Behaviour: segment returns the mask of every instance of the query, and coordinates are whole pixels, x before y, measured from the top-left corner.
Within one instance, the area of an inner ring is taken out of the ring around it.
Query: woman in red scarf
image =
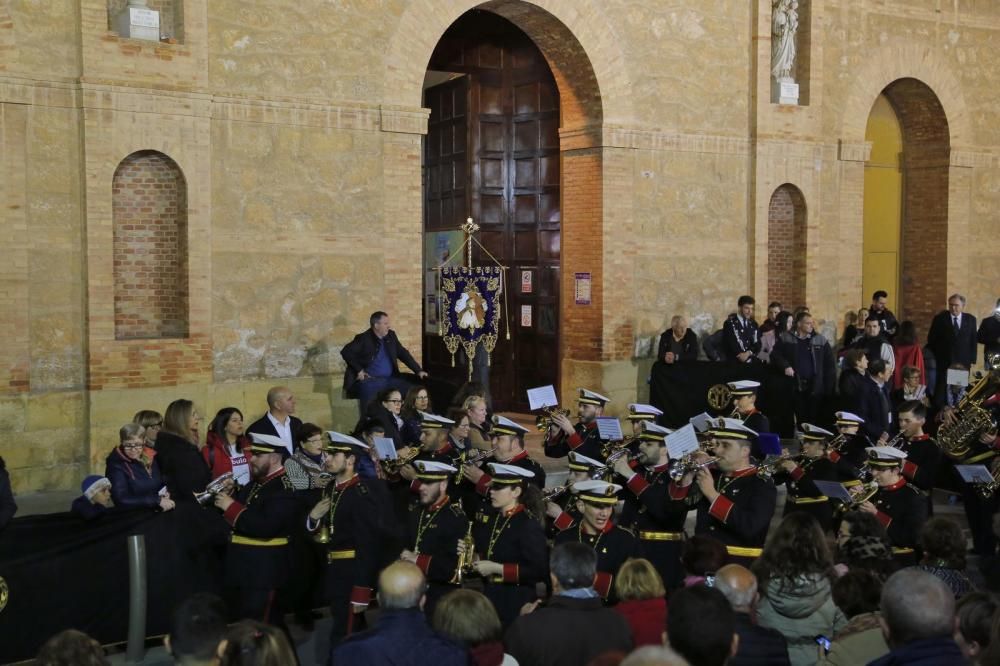
[[[249,463],[251,455],[249,451],[251,442],[244,432],[243,416],[239,409],[227,406],[219,411],[209,426],[206,438],[206,445],[200,452],[211,469],[211,477],[214,479],[228,472],[233,472],[234,478],[241,487],[250,483],[250,472]]]

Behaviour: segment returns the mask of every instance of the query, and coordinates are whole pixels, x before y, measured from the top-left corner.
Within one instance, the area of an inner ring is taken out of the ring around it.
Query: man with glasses
[[[365,408],[379,392],[387,388],[395,388],[404,394],[411,384],[401,377],[397,361],[401,361],[422,380],[427,376],[413,356],[401,343],[396,334],[390,327],[389,315],[382,311],[375,311],[370,318],[370,329],[359,334],[340,351],[347,365],[344,378],[344,389],[347,396],[360,399],[360,413],[365,414]]]

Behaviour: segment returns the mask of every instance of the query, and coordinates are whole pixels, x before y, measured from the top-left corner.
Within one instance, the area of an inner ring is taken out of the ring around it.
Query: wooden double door
[[[456,230],[470,215],[479,226],[478,241],[499,263],[508,266],[505,321],[490,366],[490,387],[495,409],[527,411],[526,389],[557,382],[559,371],[560,197],[559,111],[557,86],[541,53],[525,34],[501,17],[485,12],[471,12],[458,20],[441,40],[431,60],[430,70],[451,73],[449,79],[425,89],[425,104],[431,111],[424,153],[424,232]],[[466,367],[451,367],[451,359],[438,335],[424,333],[424,361],[428,371],[461,384],[466,378]],[[472,265],[490,265],[493,259],[475,245]]]

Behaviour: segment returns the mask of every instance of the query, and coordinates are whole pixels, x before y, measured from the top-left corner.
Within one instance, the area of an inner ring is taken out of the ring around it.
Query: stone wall
[[[563,194],[561,391],[566,398],[582,384],[612,395],[615,409],[644,392],[652,346],[674,313],[685,314],[698,332],[715,330],[743,292],[767,300],[769,279],[768,205],[775,190],[787,182],[801,192],[806,210],[804,299],[828,334],[861,300],[861,244],[865,127],[874,98],[897,79],[915,78],[935,94],[947,119],[946,190],[943,279],[935,292],[963,291],[977,316],[992,309],[1000,274],[996,259],[1000,227],[1000,73],[996,67],[1000,5],[929,0],[811,0],[800,76],[808,80],[808,106],[770,104],[770,0],[652,3],[641,0],[385,0],[375,12],[366,0],[306,4],[285,0],[185,0],[179,9],[181,44],[123,39],[108,30],[108,0],[75,3],[0,2],[0,226],[7,259],[0,268],[0,452],[11,466],[17,491],[73,486],[87,470],[99,469],[119,426],[140,408],[162,409],[175,397],[193,397],[207,416],[231,403],[256,416],[268,385],[290,384],[299,397],[300,415],[325,427],[353,426],[354,404],[340,400],[341,347],[377,307],[391,312],[394,327],[413,352],[420,352],[421,226],[420,155],[427,114],[420,106],[424,69],[437,40],[454,20],[477,4],[521,26],[545,54],[560,91]],[[158,151],[175,161],[187,181],[189,328],[183,339],[117,340],[114,323],[112,178],[121,160],[142,149]],[[592,304],[573,304],[573,273],[592,273]]]

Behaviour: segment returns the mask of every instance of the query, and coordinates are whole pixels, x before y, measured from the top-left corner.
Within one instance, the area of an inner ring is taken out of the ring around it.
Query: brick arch
[[[936,97],[948,122],[949,141],[952,147],[972,144],[971,120],[960,82],[949,64],[930,48],[919,46],[895,47],[886,46],[871,50],[865,57],[865,65],[859,70],[843,107],[840,136],[843,141],[853,143],[864,142],[868,117],[877,97],[894,82],[905,79],[913,79],[925,85]]]
[[[422,84],[428,61],[440,37],[457,18],[470,9],[479,8],[499,14],[519,27],[536,43],[546,59],[559,87],[563,130],[596,127],[608,122],[620,122],[632,118],[630,89],[631,83],[623,52],[609,22],[601,19],[605,12],[598,0],[493,0],[484,3],[476,0],[424,0],[408,4],[389,42],[390,48],[385,60],[384,98],[388,104],[409,107],[421,107]]]
[[[785,309],[790,311],[795,307],[806,304],[807,258],[807,209],[804,195],[798,187],[790,183],[784,183],[775,189],[770,199],[768,209],[768,237],[767,301],[780,301]]]
[[[187,337],[189,324],[187,183],[182,171],[175,161],[163,153],[152,150],[141,150],[128,155],[118,165],[112,178],[112,209],[114,320],[115,338],[119,340]]]

